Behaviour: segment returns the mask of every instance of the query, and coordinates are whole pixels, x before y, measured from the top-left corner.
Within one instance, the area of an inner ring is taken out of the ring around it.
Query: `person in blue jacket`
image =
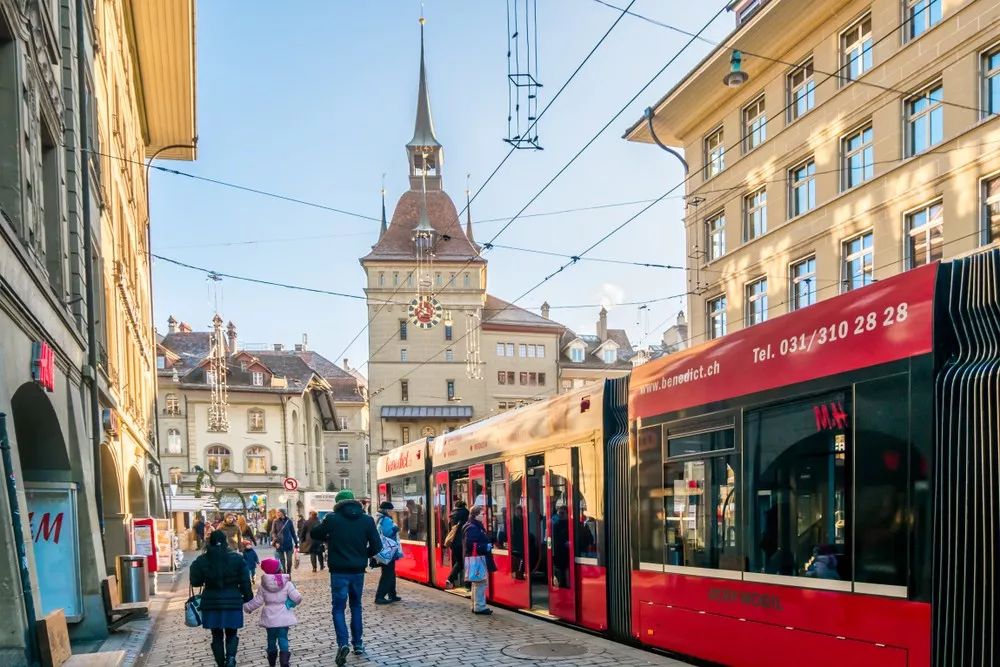
[[[395,560],[400,557],[397,551],[396,557],[393,561],[381,565],[382,569],[375,596],[375,604],[380,605],[393,603],[401,600],[396,591],[396,585]],[[380,535],[398,541],[399,528],[394,522],[389,513],[394,507],[390,501],[380,503],[376,524]]]

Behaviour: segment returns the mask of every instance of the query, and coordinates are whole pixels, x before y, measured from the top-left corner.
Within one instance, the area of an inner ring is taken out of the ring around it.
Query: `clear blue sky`
[[[193,173],[377,216],[381,177],[385,172],[389,211],[407,185],[404,146],[412,134],[419,51],[419,2],[244,2],[238,4],[201,0],[197,18],[197,105],[199,153],[196,163],[158,163]],[[363,273],[358,261],[377,239],[378,224],[155,171],[151,177],[153,252],[223,272],[356,294],[363,292]],[[471,173],[474,191],[506,153],[506,3],[429,0],[425,5],[429,85],[437,135],[445,147],[444,186],[462,208],[466,173]],[[511,216],[687,41],[687,37],[628,15],[543,118],[538,131],[545,151],[518,151],[473,204],[473,220]],[[681,167],[658,148],[622,141],[622,131],[707,53],[709,45],[696,42],[527,212],[531,213],[654,198],[682,179]],[[226,280],[218,290],[220,315],[235,322],[246,343],[298,342],[307,332],[312,349],[334,358],[366,321],[363,302]],[[582,333],[593,333],[598,309],[559,309],[560,305],[644,300],[684,292],[683,272],[581,262],[547,283],[519,304],[535,308],[545,299],[553,305],[552,317]],[[615,19],[617,12],[592,0],[540,0],[538,6],[541,101],[544,105]],[[639,208],[629,206],[518,220],[496,242],[575,255]],[[661,202],[591,254],[600,257],[684,265],[683,203],[677,198]],[[162,334],[169,314],[205,330],[213,314],[212,292],[204,275],[159,261],[154,264],[156,320]],[[559,266],[561,259],[498,249],[488,252],[490,292],[509,301]],[[723,0],[693,4],[672,0],[638,0],[632,10],[694,32],[722,6]],[[685,306],[682,299],[655,304],[641,318],[635,306],[610,307],[610,326],[626,328],[634,342]],[[725,12],[705,35],[719,40],[732,29],[733,16]],[[367,358],[367,333],[345,355],[357,366]],[[503,223],[475,224],[477,240],[486,241]]]

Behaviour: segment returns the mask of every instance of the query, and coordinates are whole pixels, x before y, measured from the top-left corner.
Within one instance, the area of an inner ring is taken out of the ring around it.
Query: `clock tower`
[[[478,339],[478,330],[486,302],[486,264],[473,238],[469,213],[464,224],[452,199],[442,188],[443,147],[436,135],[432,119],[425,61],[424,22],[421,18],[419,68],[414,132],[406,147],[410,188],[400,196],[388,221],[383,197],[382,224],[377,242],[360,262],[365,272],[369,327],[370,470],[373,476],[377,457],[392,448],[423,437],[436,435],[487,415],[487,395],[481,375],[469,371],[468,338]],[[376,488],[371,479],[369,493]]]

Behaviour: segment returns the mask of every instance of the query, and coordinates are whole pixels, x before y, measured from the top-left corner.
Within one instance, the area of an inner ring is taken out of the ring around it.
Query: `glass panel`
[[[600,547],[603,528],[601,475],[598,474],[598,459],[595,446],[592,444],[579,447],[574,453],[574,467],[578,474],[574,496],[574,514],[576,522],[575,543],[576,541],[576,556],[590,558],[600,558]]]
[[[637,442],[639,511],[638,518],[639,540],[639,558],[642,563],[663,564],[664,526],[662,444],[662,426],[654,426],[640,429]]]
[[[413,475],[395,479],[389,483],[389,498],[395,507],[389,512],[400,531],[400,537],[404,539],[417,540],[425,540],[426,530],[425,484],[423,475]]]
[[[748,412],[745,421],[744,435],[751,479],[749,496],[753,504],[749,557],[750,571],[791,576],[849,580],[851,576],[847,523],[849,496],[847,431],[851,427],[844,393],[833,393],[824,396]]]
[[[489,514],[490,524],[488,528],[495,547],[500,548],[507,548],[506,528],[508,517],[506,489],[505,466],[502,462],[487,466],[487,470],[489,489]]]
[[[510,535],[508,540],[503,540],[510,544],[511,562],[511,571],[515,579],[525,579],[524,523],[523,498],[523,472],[513,470],[510,474],[510,502],[512,510]]]
[[[447,566],[450,562],[450,549],[444,546],[444,541],[449,531],[449,509],[448,484],[443,482],[436,485],[436,491],[434,496],[435,512],[435,537],[436,547],[440,550],[441,558],[441,562]]]
[[[698,433],[674,435],[668,433],[668,457],[675,457],[735,448],[735,432],[733,428]]]
[[[666,564],[722,569],[740,570],[742,565],[739,553],[736,505],[738,494],[736,470],[739,468],[735,454],[699,460],[666,464],[664,498],[666,512]]]
[[[552,549],[552,574],[554,587],[561,588],[570,588],[572,584],[571,569],[573,561],[573,550],[570,542],[569,505],[567,473],[567,465],[554,465],[549,468],[549,502],[553,515],[551,521]]]

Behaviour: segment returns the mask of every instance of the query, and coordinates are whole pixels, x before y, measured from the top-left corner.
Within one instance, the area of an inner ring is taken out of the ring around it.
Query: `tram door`
[[[554,616],[570,622],[577,622],[576,600],[575,547],[575,520],[572,499],[572,482],[571,449],[561,449],[546,453],[547,483],[547,498],[550,528],[548,556],[550,568],[549,587],[549,612]]]
[[[434,483],[432,495],[433,523],[432,553],[431,558],[433,565],[432,583],[443,589],[451,567],[450,549],[443,545],[449,530],[450,501],[449,476],[448,471],[440,471],[434,474]]]
[[[530,609],[549,612],[549,575],[547,542],[548,538],[548,527],[545,477],[546,479],[545,456],[540,454],[526,457],[525,494],[527,502],[525,527],[526,533],[526,565],[527,577],[530,584]]]

